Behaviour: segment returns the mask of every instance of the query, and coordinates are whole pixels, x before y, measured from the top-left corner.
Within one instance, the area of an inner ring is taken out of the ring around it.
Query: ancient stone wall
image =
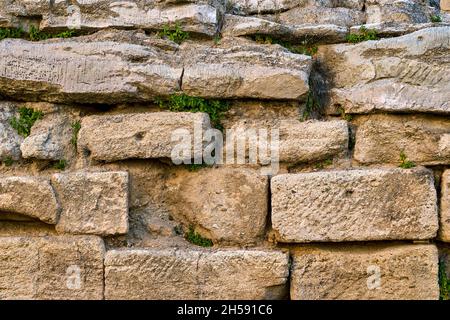
[[[448,299],[450,271],[450,211],[450,1],[414,0],[139,0],[48,1],[0,0],[0,299]]]

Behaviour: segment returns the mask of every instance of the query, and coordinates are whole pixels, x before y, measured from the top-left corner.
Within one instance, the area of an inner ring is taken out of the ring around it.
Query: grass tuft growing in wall
[[[71,143],[74,147],[75,149],[77,148],[77,144],[78,134],[81,128],[81,122],[80,121],[76,121],[71,124],[72,129],[72,132]]]
[[[442,22],[442,20],[441,16],[437,15],[432,15],[430,19],[432,20],[430,21],[434,23],[438,23]]]
[[[221,121],[226,111],[231,107],[227,101],[219,100],[211,100],[198,97],[189,96],[185,94],[173,94],[166,100],[158,99],[155,101],[161,108],[169,110],[175,112],[203,112],[208,114],[210,118],[212,126],[220,130],[223,130],[223,125],[222,127]]]
[[[182,29],[179,23],[178,23],[174,26],[164,25],[163,30],[158,33],[158,36],[164,39],[168,39],[178,44],[182,44],[181,43],[189,38],[189,33],[182,30]]]
[[[54,38],[69,38],[77,35],[75,30],[69,30],[54,34],[41,31],[34,26],[30,26],[29,32],[27,33],[21,28],[0,28],[0,40],[7,38],[21,38],[33,41],[40,41],[49,39]]]
[[[450,286],[450,279],[447,278],[446,269],[445,263],[442,261],[440,261],[439,266],[439,278],[440,296],[440,300],[449,300]]]
[[[54,164],[54,168],[58,170],[63,170],[65,169],[67,165],[67,161],[63,159],[62,159],[58,161]]]
[[[193,226],[192,225],[189,229],[189,230],[185,235],[185,239],[189,242],[196,245],[204,247],[209,247],[213,246],[213,242],[209,239],[203,237],[197,233],[195,231]]]
[[[400,154],[400,163],[399,167],[405,169],[409,169],[415,167],[416,165],[415,163],[408,160],[406,154],[402,151]]]
[[[6,158],[2,160],[3,164],[8,167],[12,166],[14,162],[14,160],[10,157],[6,157]]]
[[[35,122],[43,117],[43,113],[40,111],[36,111],[30,108],[23,107],[19,109],[19,118],[14,118],[10,119],[10,124],[18,133],[20,135],[24,137],[28,137],[30,135],[31,129]]]
[[[0,40],[2,40],[6,38],[20,38],[24,37],[25,33],[23,29],[21,28],[0,28]]]
[[[349,43],[357,43],[365,41],[374,40],[378,40],[379,38],[376,31],[374,30],[370,30],[363,26],[361,26],[359,30],[359,34],[348,34],[346,38]]]

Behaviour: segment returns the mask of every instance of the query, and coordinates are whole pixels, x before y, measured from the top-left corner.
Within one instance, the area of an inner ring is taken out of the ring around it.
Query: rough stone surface
[[[25,138],[20,147],[23,158],[31,158],[47,160],[55,160],[68,159],[73,152],[74,147],[71,143],[73,118],[66,114],[60,113],[46,115],[42,120],[37,121],[33,126],[30,135],[26,138]]]
[[[155,113],[145,113],[91,116],[83,118],[81,124],[78,141],[78,148],[80,152],[88,152],[92,159],[98,160],[111,161],[133,158],[140,158],[144,159],[153,158],[170,158],[175,146],[181,142],[175,138],[172,142],[173,135],[175,130],[180,129],[187,130],[193,140],[195,130],[204,137],[203,131],[211,128],[208,115],[204,113],[176,112],[157,112]],[[188,159],[201,155],[201,151],[192,145],[191,155]]]
[[[0,290],[0,299],[103,299],[103,265],[104,247],[102,239],[95,237],[53,237],[4,237],[0,238]]]
[[[394,21],[397,23],[405,22],[416,23],[422,23],[429,22],[432,10],[429,5],[429,1],[403,0],[404,1],[381,0],[367,0],[365,4],[366,6],[367,23],[389,22]]]
[[[21,155],[20,148],[20,144],[24,139],[11,127],[10,122],[11,119],[16,116],[15,111],[15,107],[13,103],[5,102],[0,102],[0,160],[4,160],[9,159],[16,160],[20,159]]]
[[[428,112],[450,114],[450,66],[447,58],[450,51],[450,27],[435,27],[418,31],[404,36],[376,41],[368,41],[357,44],[342,44],[319,47],[319,59],[332,78],[333,87],[330,94],[330,105],[343,108],[347,113],[365,113],[373,111],[406,112]]]
[[[392,37],[404,35],[418,31],[422,29],[437,27],[450,26],[450,23],[446,22],[438,23],[429,22],[425,23],[411,23],[403,22],[405,23],[393,22],[383,22],[379,23],[375,23],[367,24],[360,26],[354,26],[350,28],[350,34],[361,34],[361,26],[368,30],[374,30],[379,37]]]
[[[282,121],[280,127],[280,161],[289,162],[304,162],[320,160],[336,155],[341,154],[347,150],[349,137],[348,128],[346,121],[331,121],[301,122],[296,119],[291,121]]]
[[[450,1],[448,0],[440,0],[440,4],[441,10],[448,11],[450,11]]]
[[[257,299],[275,299],[284,297],[288,273],[288,255],[279,251],[255,250],[241,250],[237,249],[212,251],[188,249],[184,250],[170,249],[142,249],[140,250],[114,250],[108,251],[105,257],[105,299],[112,299]]]
[[[293,252],[293,261],[291,279],[291,299],[302,300],[329,300],[333,299],[346,300],[360,299],[411,300],[435,300],[439,299],[438,272],[438,255],[437,248],[433,245],[385,245],[381,246],[369,245],[351,245],[341,246],[306,246]]]
[[[79,234],[89,234],[104,235],[125,234],[128,230],[128,172],[75,172],[77,173],[59,174],[53,175],[52,182],[58,195],[62,210],[56,229],[59,232],[63,232]]]
[[[334,171],[296,174],[285,174],[274,177],[271,182],[272,200],[272,225],[277,234],[280,242],[344,241],[389,240],[412,239],[430,239],[435,237],[438,227],[437,199],[431,172],[423,167],[412,170],[396,169],[381,169]]]
[[[173,215],[186,223],[197,226],[198,232],[204,236],[215,241],[224,242],[251,243],[260,240],[264,232],[267,217],[269,188],[268,178],[260,174],[259,170],[221,167],[220,168],[202,169],[196,172],[188,172],[181,170],[167,181],[167,203]]]
[[[400,164],[400,155],[402,152],[406,155],[408,160],[418,164],[427,165],[450,164],[450,119],[443,117],[425,117],[410,115],[373,115],[362,118],[357,128],[354,157],[358,162],[366,164],[385,163]]]
[[[312,62],[311,57],[292,53],[278,45],[257,45],[253,42],[242,39],[224,39],[219,47],[200,46],[190,43],[182,44],[181,49],[182,55],[185,62],[182,86],[183,92],[190,95],[211,98],[248,98],[294,100],[305,97],[309,89],[308,80]]]
[[[442,175],[441,182],[441,192],[440,213],[440,223],[439,238],[443,241],[450,242],[450,169],[444,171]]]
[[[35,177],[0,177],[0,211],[20,214],[35,218],[50,224],[55,224],[57,219],[58,209],[58,204],[52,187],[47,179]]]

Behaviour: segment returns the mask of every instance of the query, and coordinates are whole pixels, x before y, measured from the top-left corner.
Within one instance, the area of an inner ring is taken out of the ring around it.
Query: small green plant
[[[78,134],[81,128],[81,124],[80,121],[76,121],[71,124],[72,129],[72,132],[71,143],[75,148],[76,150],[77,146],[77,142]]]
[[[60,33],[54,34],[52,34],[40,31],[40,30],[33,26],[31,26],[29,32],[29,37],[31,41],[38,41],[45,40],[53,38],[68,38],[72,37],[77,33],[73,30],[68,30]]]
[[[186,166],[188,170],[188,171],[193,172],[195,172],[206,167],[208,167],[209,166],[205,163],[201,163],[203,164],[187,164]]]
[[[221,41],[221,36],[219,33],[214,36],[214,41],[215,45],[219,45]]]
[[[11,157],[6,157],[3,161],[3,163],[6,164],[4,165],[8,167],[13,165],[14,161]]]
[[[447,276],[446,272],[446,268],[445,264],[443,260],[441,260],[439,264],[439,278],[440,296],[440,300],[449,300],[450,286],[450,280]]]
[[[315,167],[317,169],[322,169],[333,164],[333,159],[329,158],[321,162],[316,164]]]
[[[161,108],[176,112],[203,112],[208,114],[210,118],[212,126],[218,129],[223,130],[223,125],[222,127],[221,120],[227,110],[229,110],[230,105],[227,101],[219,100],[208,100],[203,98],[197,97],[189,96],[185,94],[173,94],[166,100],[158,99],[155,101]]]
[[[175,26],[171,26],[167,25],[163,27],[163,30],[158,33],[159,37],[168,39],[178,44],[182,44],[181,43],[189,38],[189,33],[182,30],[182,29],[179,23],[178,22]]]
[[[412,168],[416,166],[415,163],[408,160],[406,154],[402,151],[400,154],[400,163],[399,167],[404,168],[402,169],[407,169]]]
[[[357,34],[348,34],[346,38],[349,43],[357,43],[370,40],[378,40],[379,38],[376,31],[374,30],[370,30],[363,26],[359,28],[359,33]]]
[[[309,119],[312,115],[313,113],[318,111],[320,109],[320,105],[314,96],[315,95],[311,92],[313,91],[309,91],[306,102],[305,107],[303,111],[303,113],[300,119],[300,121],[305,121]]]
[[[24,137],[28,137],[30,135],[31,129],[35,122],[43,117],[43,113],[40,111],[36,111],[29,108],[23,107],[19,109],[19,118],[13,118],[10,120],[10,124],[18,133],[20,135]]]
[[[443,21],[442,20],[441,16],[437,15],[432,15],[431,18],[431,22],[435,23],[439,23]]]
[[[54,164],[54,168],[59,170],[63,170],[65,169],[67,165],[67,161],[63,159],[62,159],[58,161]]]
[[[0,40],[2,40],[6,38],[21,38],[23,37],[25,33],[22,28],[0,28]]]
[[[192,225],[189,229],[189,230],[185,235],[185,239],[191,243],[200,246],[205,247],[209,247],[213,246],[213,242],[209,239],[203,237],[197,233],[195,231],[193,226]]]
[[[346,114],[345,109],[341,107],[341,108],[338,109],[338,113],[339,112],[342,119],[347,121],[351,121],[353,119],[352,115]]]

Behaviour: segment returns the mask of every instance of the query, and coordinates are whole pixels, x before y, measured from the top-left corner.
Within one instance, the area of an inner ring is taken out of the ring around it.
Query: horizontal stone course
[[[105,257],[105,299],[161,299],[165,300],[180,299],[278,299],[285,297],[288,273],[288,255],[279,251],[230,249],[226,250],[207,250],[185,249],[140,249],[114,250],[108,251]]]
[[[352,300],[357,299],[366,300],[370,299],[397,300],[439,300],[438,269],[438,253],[435,245],[394,245],[347,245],[309,246],[301,247],[292,252],[293,260],[291,271],[291,299],[298,300]]]
[[[437,199],[431,171],[423,168],[417,168],[412,170],[396,169],[376,169],[333,171],[312,173],[286,174],[275,176],[271,181],[272,203],[272,224],[280,242],[308,242],[317,241],[321,242],[416,239],[430,239],[435,237],[438,227]]]

